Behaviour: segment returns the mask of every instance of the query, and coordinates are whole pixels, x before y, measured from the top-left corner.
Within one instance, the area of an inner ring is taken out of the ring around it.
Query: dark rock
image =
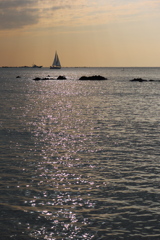
[[[47,77],[42,78],[42,80],[54,80],[52,76],[51,78],[49,74]]]
[[[37,81],[42,79],[38,77],[37,77],[33,79],[33,80]]]
[[[67,78],[64,76],[60,76],[62,75],[58,76],[57,80],[65,80]]]
[[[129,81],[136,82],[134,81],[141,82],[146,82],[147,80],[140,78],[135,78]]]
[[[99,75],[96,75],[92,76],[83,76],[78,79],[80,80],[106,80],[108,79],[104,77]]]
[[[22,78],[19,76],[15,77],[18,78]]]
[[[40,80],[50,80],[50,78],[46,77],[45,77]]]
[[[42,80],[53,80],[53,78],[51,77],[43,77],[45,78],[35,77],[37,78],[32,79],[37,81]]]

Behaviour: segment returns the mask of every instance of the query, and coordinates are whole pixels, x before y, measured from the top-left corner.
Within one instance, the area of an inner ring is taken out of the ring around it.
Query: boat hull
[[[32,68],[42,68],[42,66],[32,66]]]
[[[60,68],[62,67],[58,66],[53,67],[55,66],[50,66],[50,69],[62,69]]]

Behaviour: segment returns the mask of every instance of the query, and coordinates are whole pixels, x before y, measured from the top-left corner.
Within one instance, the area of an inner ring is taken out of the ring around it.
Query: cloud
[[[33,0],[24,0],[26,1],[18,0],[0,0],[0,9],[16,8],[19,7],[28,6],[33,4]]]
[[[159,0],[96,0],[30,0],[0,0],[0,29],[15,29],[22,28],[25,26],[31,26],[39,23],[39,26],[44,28],[46,27],[71,26],[78,27],[76,26],[93,25],[102,25],[111,22],[120,22],[131,21],[139,19],[145,17],[152,16],[156,13],[159,14],[159,9],[160,5]]]
[[[14,29],[21,28],[27,25],[30,25],[38,23],[38,15],[36,10],[32,10],[28,9],[29,10],[25,9],[27,10],[15,11],[13,12],[8,10],[7,13],[0,15],[0,29]]]
[[[39,10],[36,6],[36,2],[39,2],[35,0],[24,0],[26,1],[20,0],[0,0],[0,28],[1,30],[6,29],[13,29],[22,28],[23,26],[30,25],[38,23],[40,15],[39,14]]]
[[[43,15],[43,19],[45,19],[47,24],[51,26],[75,26],[73,27],[88,25],[103,25],[112,22],[118,22],[137,21],[143,18],[152,17],[155,13],[159,14],[156,9],[160,6],[159,0],[107,0],[109,1],[103,0],[80,0],[82,1],[76,0],[60,0],[56,1],[48,0],[46,5],[43,5],[44,9]],[[49,8],[45,9],[48,4]]]
[[[72,1],[64,0],[63,1],[59,0],[27,0],[0,0],[0,30],[9,29],[17,29],[22,28],[25,26],[31,26],[38,23],[43,23],[42,25],[46,23],[50,18],[50,22],[55,23],[57,22],[56,19],[61,21],[64,17],[61,11],[65,11],[67,9],[72,9],[74,5],[77,5],[76,0],[73,4]],[[58,18],[57,16],[54,20],[54,17],[58,11]],[[86,0],[82,0],[80,1],[84,1]]]

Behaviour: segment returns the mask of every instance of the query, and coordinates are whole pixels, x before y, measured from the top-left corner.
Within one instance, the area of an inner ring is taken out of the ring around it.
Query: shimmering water
[[[2,240],[14,239],[19,240],[43,239],[50,240],[76,240],[83,239],[105,240],[160,239],[160,118],[160,82],[130,82],[129,80],[135,77],[141,77],[156,80],[160,80],[160,68],[127,68],[123,69],[119,68],[67,68],[59,70],[50,70],[46,68],[38,69],[0,69],[0,137],[0,207],[0,234]],[[77,81],[81,75],[96,75],[106,76],[108,81]],[[32,81],[34,77],[45,77],[49,75],[55,77],[65,75],[68,80]],[[22,78],[15,78],[18,74]]]

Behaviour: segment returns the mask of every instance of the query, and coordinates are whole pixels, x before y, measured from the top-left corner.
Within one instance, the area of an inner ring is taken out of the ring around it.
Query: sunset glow
[[[55,51],[57,51],[61,60],[62,66],[67,67],[74,66],[96,66],[101,67],[114,66],[159,66],[160,52],[159,44],[160,40],[159,21],[160,23],[160,2],[156,0],[119,0],[121,1],[113,0],[62,0],[48,0],[44,1],[40,0],[0,0],[0,49],[1,55],[0,62],[0,66],[18,66],[31,65],[34,63],[48,68],[52,63]]]

